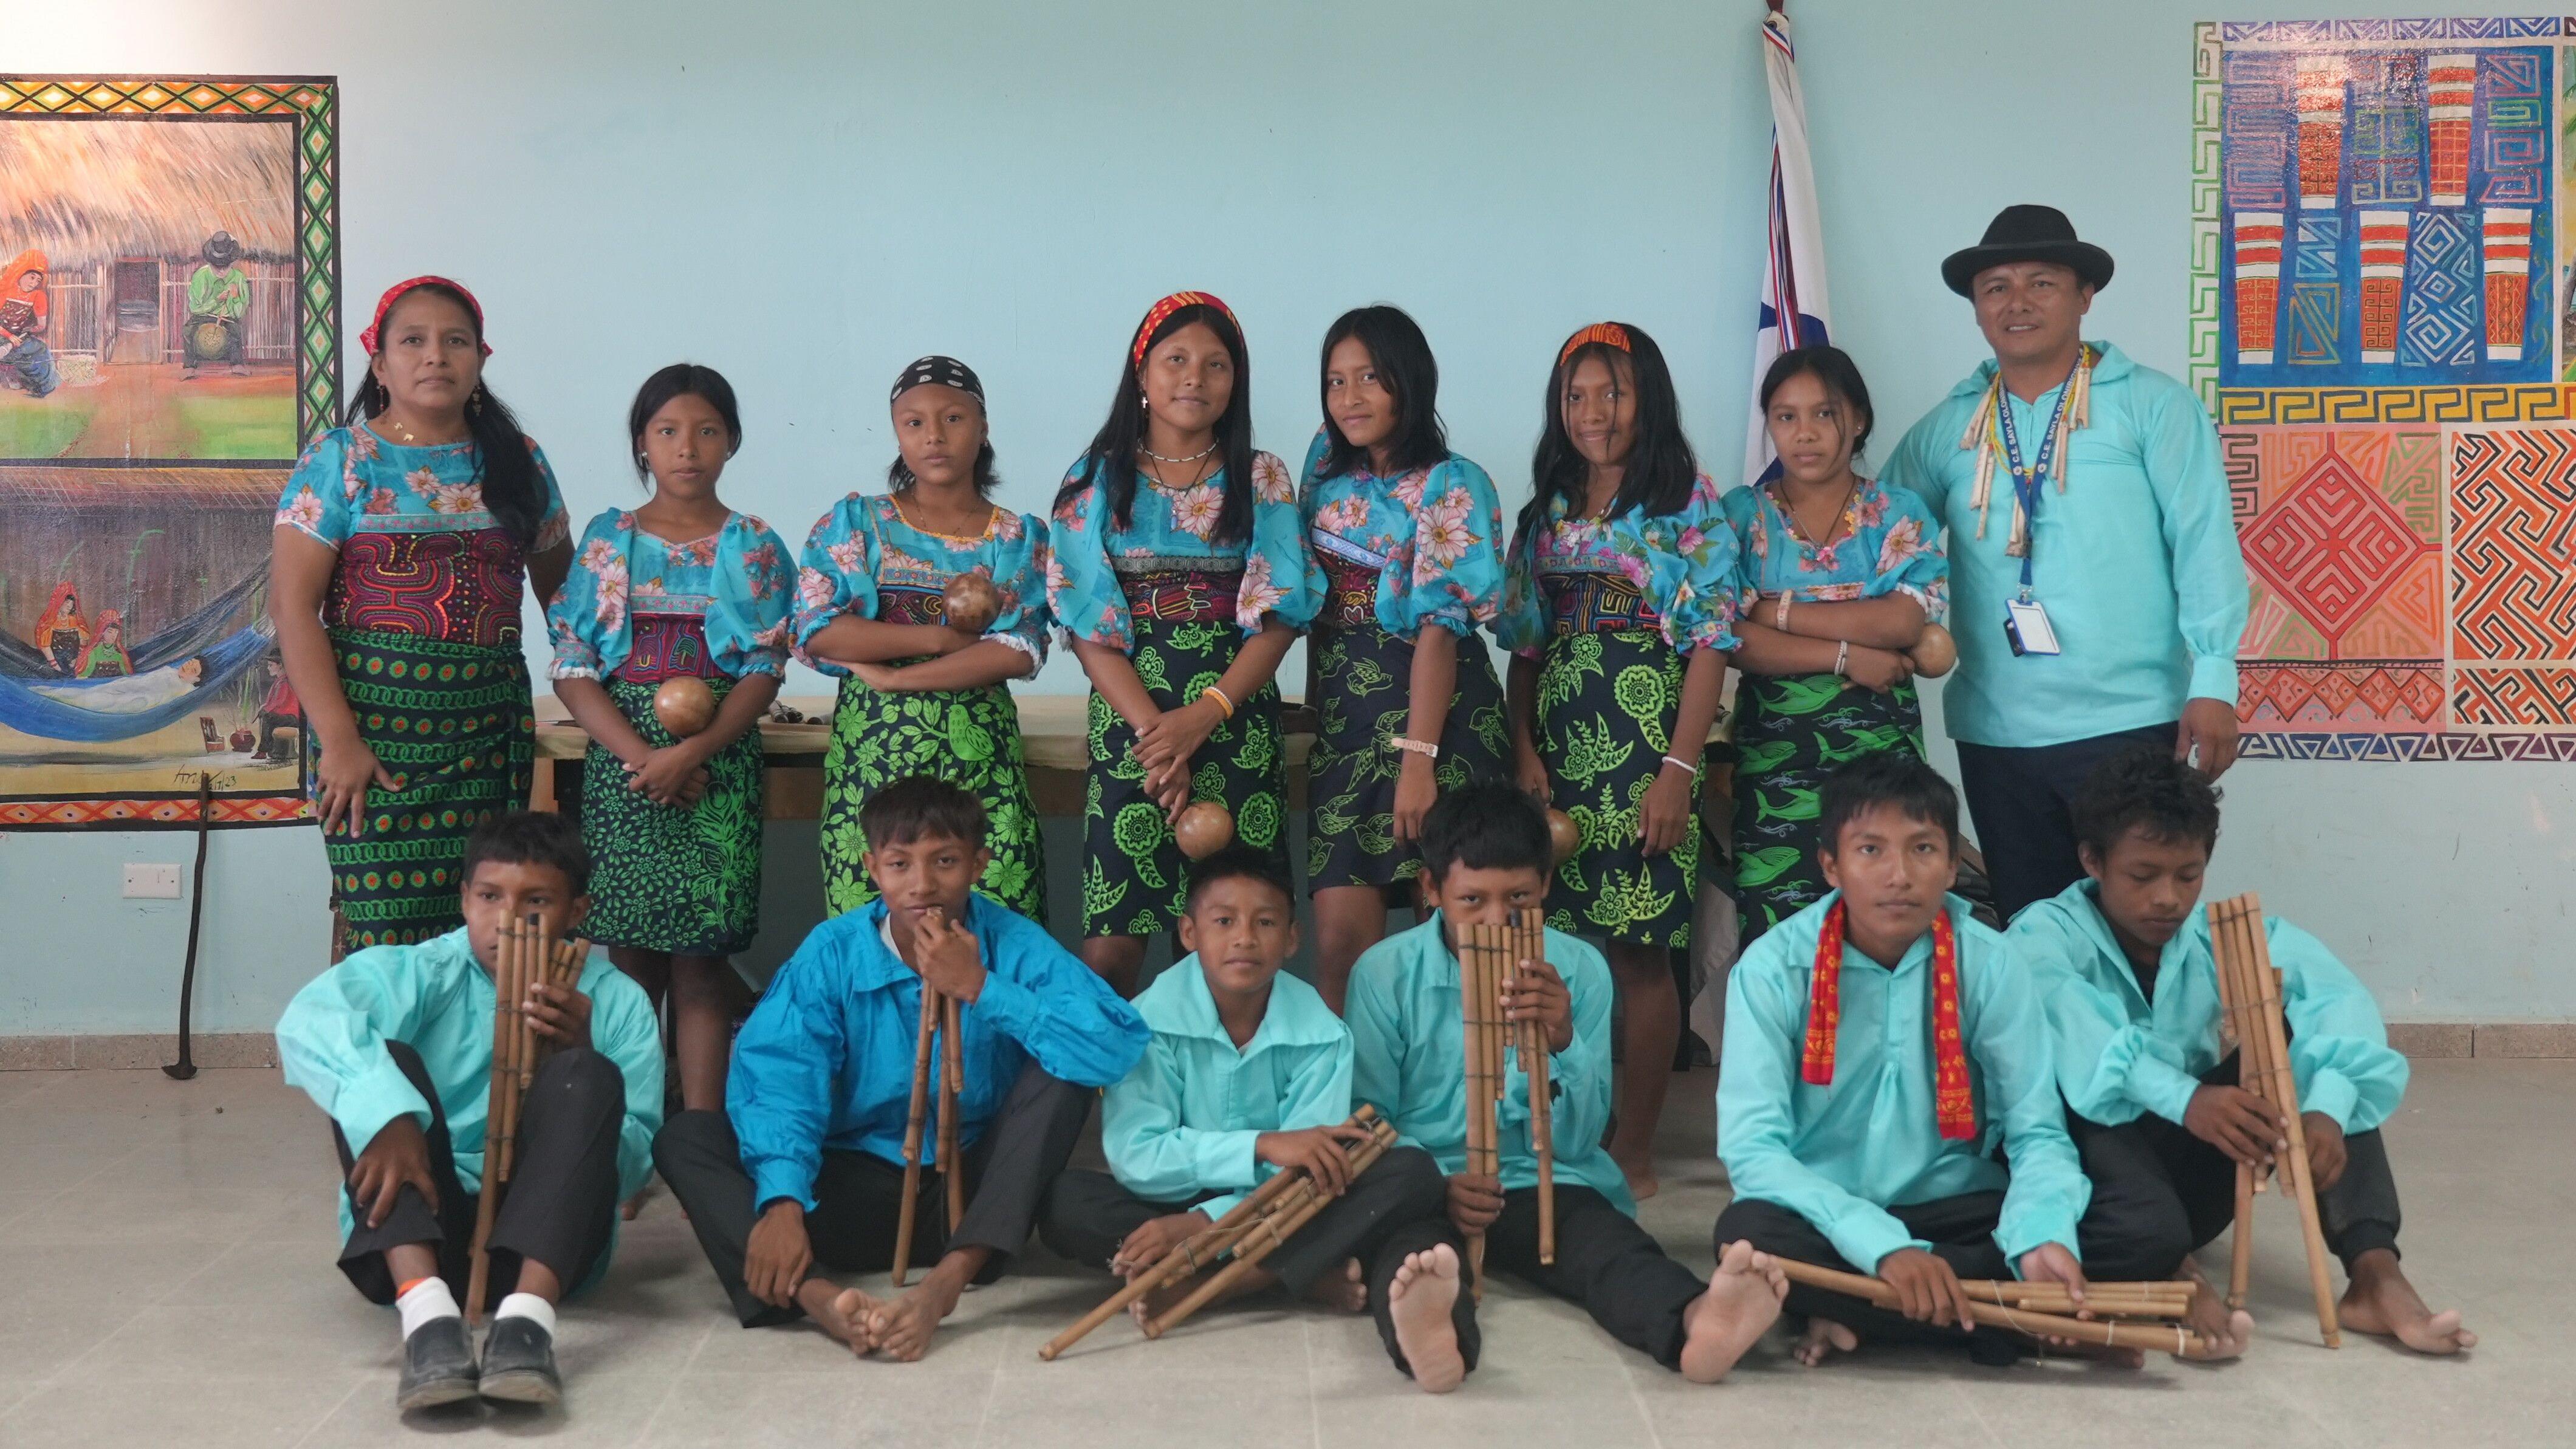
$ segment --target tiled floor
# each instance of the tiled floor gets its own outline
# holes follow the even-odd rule
[[[2436,1303],[2461,1306],[2485,1342],[2462,1361],[2424,1361],[2367,1338],[2330,1353],[2317,1346],[2291,1215],[2268,1210],[2258,1256],[2259,1344],[2243,1363],[2207,1368],[2158,1360],[2134,1374],[2054,1361],[1992,1371],[1922,1352],[1883,1352],[1809,1372],[1768,1343],[1724,1386],[1697,1389],[1606,1340],[1577,1309],[1504,1282],[1487,1298],[1485,1364],[1460,1393],[1435,1401],[1412,1391],[1388,1369],[1368,1324],[1285,1307],[1215,1312],[1154,1346],[1114,1323],[1059,1363],[1039,1364],[1033,1349],[1103,1291],[1040,1255],[1026,1275],[971,1295],[927,1360],[913,1366],[855,1362],[811,1331],[736,1329],[667,1195],[631,1228],[608,1286],[565,1312],[560,1340],[570,1406],[541,1416],[469,1410],[402,1424],[392,1410],[395,1322],[354,1297],[331,1266],[330,1154],[315,1111],[268,1071],[209,1072],[183,1085],[154,1072],[0,1073],[0,1446],[179,1445],[189,1449],[380,1444],[408,1433],[625,1445],[1190,1445],[1579,1445],[2112,1444],[2534,1444],[2559,1441],[2576,1419],[2576,1374],[2549,1335],[2576,1293],[2576,1062],[2456,1060],[2423,1063],[2391,1141],[2408,1210],[2409,1267]],[[1708,1228],[1725,1194],[1709,1143],[1708,1076],[1675,1085],[1665,1184],[1645,1217],[1680,1257],[1705,1269]]]

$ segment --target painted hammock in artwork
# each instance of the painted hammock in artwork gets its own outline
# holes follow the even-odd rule
[[[256,572],[226,589],[207,604],[137,644],[131,654],[135,675],[101,679],[63,679],[48,660],[22,641],[0,636],[0,725],[41,738],[96,744],[151,733],[200,712],[268,654],[274,643],[274,630],[263,617],[247,627],[225,631],[225,625],[268,577],[264,562]],[[190,659],[202,660],[202,674],[180,693],[136,708],[132,699],[139,679],[180,665]]]

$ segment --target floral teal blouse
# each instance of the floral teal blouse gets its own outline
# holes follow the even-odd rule
[[[1739,643],[1731,628],[1737,615],[1738,542],[1711,478],[1701,474],[1678,513],[1649,516],[1635,509],[1608,521],[1567,517],[1570,501],[1561,496],[1551,501],[1542,525],[1515,538],[1509,554],[1503,604],[1495,629],[1499,643],[1516,654],[1538,658],[1551,632],[1551,612],[1540,582],[1544,574],[1622,574],[1659,616],[1661,633],[1677,651],[1733,650]]]
[[[798,659],[828,676],[849,677],[848,669],[806,653],[806,644],[841,614],[895,623],[939,623],[944,617],[944,590],[953,578],[981,568],[1001,594],[1001,609],[982,639],[1010,646],[1028,656],[1030,675],[1042,665],[1046,654],[1048,533],[1038,518],[995,507],[983,535],[971,538],[935,533],[911,525],[894,495],[852,492],[814,525],[802,552],[793,620]]]
[[[1483,468],[1458,455],[1392,479],[1371,474],[1364,463],[1332,478],[1315,476],[1329,450],[1329,435],[1320,429],[1307,457],[1300,489],[1300,512],[1310,547],[1309,586],[1319,600],[1330,595],[1329,573],[1374,574],[1376,620],[1387,633],[1410,640],[1427,624],[1436,624],[1464,637],[1496,619],[1503,591],[1502,530],[1498,494]]]
[[[1921,605],[1927,622],[1940,622],[1947,608],[1947,559],[1939,543],[1939,526],[1920,497],[1909,490],[1884,488],[1877,480],[1862,480],[1849,501],[1831,543],[1820,547],[1804,538],[1779,502],[1775,483],[1737,489],[1724,496],[1724,512],[1742,542],[1737,595],[1738,613],[1748,616],[1757,595],[1787,593],[1796,601],[1858,600],[1903,593]]]
[[[784,542],[759,518],[736,511],[717,533],[693,541],[671,542],[641,530],[632,511],[610,508],[591,520],[562,587],[547,613],[555,653],[550,678],[611,678],[631,654],[637,615],[681,616],[700,620],[710,660],[725,676],[738,679],[751,674],[782,676],[788,650],[789,610],[793,576]]]
[[[1195,563],[1242,566],[1236,598],[1236,623],[1248,635],[1261,630],[1266,614],[1300,630],[1313,621],[1322,597],[1313,584],[1291,480],[1281,460],[1266,452],[1255,452],[1252,522],[1249,540],[1222,544],[1213,539],[1223,505],[1224,476],[1221,471],[1187,490],[1167,491],[1139,474],[1128,528],[1114,527],[1105,491],[1094,481],[1056,508],[1050,529],[1053,552],[1046,594],[1056,621],[1074,638],[1127,651],[1134,647],[1133,629],[1119,569],[1154,562],[1185,569]],[[1087,457],[1066,476],[1069,484],[1089,478]]]

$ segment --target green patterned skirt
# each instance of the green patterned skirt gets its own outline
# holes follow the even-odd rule
[[[827,909],[836,916],[873,900],[878,895],[861,862],[867,848],[859,814],[876,791],[906,778],[927,774],[955,785],[979,799],[988,814],[987,845],[994,854],[980,881],[981,891],[1042,925],[1046,920],[1044,862],[1039,820],[1027,774],[1018,712],[1006,685],[954,691],[880,692],[851,677],[841,685],[825,760],[820,836]]]
[[[747,948],[757,933],[762,875],[764,754],[755,728],[708,759],[709,787],[695,808],[659,805],[628,789],[625,767],[614,754],[595,742],[586,751],[582,798],[582,832],[592,855],[592,910],[583,933],[599,945],[695,956],[726,956]],[[648,745],[661,749],[678,742],[657,720],[652,705],[660,683],[611,678],[604,683],[611,698]],[[720,704],[736,683],[727,677],[705,679]]]
[[[1186,908],[1187,864],[1162,809],[1144,792],[1145,768],[1133,758],[1134,730],[1095,692],[1089,699],[1089,764],[1085,786],[1084,932],[1086,936],[1150,936],[1174,927]],[[1285,864],[1285,771],[1276,681],[1238,702],[1234,715],[1213,731],[1195,755],[1191,798],[1218,801],[1233,811],[1238,842],[1271,853]],[[1133,663],[1155,705],[1169,711],[1194,700],[1230,667],[1245,638],[1231,619],[1230,598],[1222,617],[1172,621],[1135,613]]]
[[[1341,886],[1386,886],[1414,879],[1421,863],[1413,845],[1398,843],[1392,830],[1397,779],[1407,756],[1387,743],[1408,731],[1413,644],[1369,623],[1351,628],[1319,629],[1309,642],[1316,652],[1319,734],[1309,759],[1308,889]],[[1473,779],[1507,779],[1507,726],[1502,692],[1488,651],[1472,636],[1459,641],[1456,689],[1445,722],[1434,772],[1440,789],[1454,789]]]
[[[526,804],[534,764],[535,730],[528,677],[520,648],[457,643],[386,631],[336,630],[329,635],[341,684],[361,737],[396,783],[392,790],[370,786],[363,835],[324,834],[344,950],[429,940],[462,926],[460,866],[467,836],[487,818]]]
[[[1558,869],[1548,900],[1548,924],[1565,932],[1668,948],[1689,945],[1701,834],[1695,822],[1675,848],[1658,856],[1645,854],[1638,838],[1641,802],[1662,768],[1685,674],[1685,661],[1656,628],[1554,635],[1546,641],[1538,689],[1538,749],[1547,767],[1553,803],[1575,819],[1582,844]]]
[[[1918,694],[1911,680],[1885,695],[1850,685],[1837,675],[1765,676],[1747,674],[1740,680],[1734,736],[1739,758],[1734,777],[1735,897],[1744,944],[1827,893],[1818,862],[1822,783],[1838,766],[1863,756],[1899,750],[1921,758],[1924,752]]]

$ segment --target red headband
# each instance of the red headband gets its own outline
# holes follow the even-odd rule
[[[484,317],[478,301],[469,290],[453,280],[433,275],[425,275],[403,281],[387,289],[377,304],[372,321],[360,336],[362,350],[371,355],[376,353],[380,329],[388,313],[398,300],[410,291],[426,285],[435,285],[451,290],[463,299],[473,317],[479,339],[484,329]],[[481,354],[488,357],[493,351],[488,342],[479,342]]]
[[[1140,368],[1155,329],[1174,313],[1185,307],[1196,305],[1211,306],[1240,327],[1230,308],[1216,296],[1204,292],[1184,291],[1174,293],[1158,301],[1147,313],[1136,334],[1131,353],[1131,367]]]
[[[1567,340],[1560,352],[1558,366],[1562,367],[1578,349],[1588,344],[1601,343],[1626,354],[1633,351],[1628,332],[1620,324],[1605,322],[1592,324],[1580,330]]]

